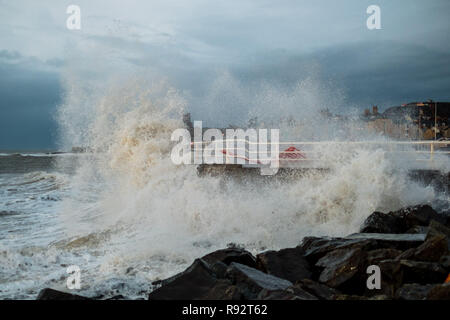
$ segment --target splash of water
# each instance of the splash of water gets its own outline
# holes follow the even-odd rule
[[[164,82],[143,85],[137,81],[130,81],[127,85],[108,90],[91,102],[91,120],[83,131],[90,147],[98,152],[82,161],[74,180],[75,189],[96,191],[95,200],[84,210],[80,210],[80,198],[68,199],[64,205],[64,217],[74,235],[110,232],[107,252],[104,257],[110,263],[134,264],[138,261],[177,261],[175,270],[207,251],[225,246],[231,242],[242,244],[250,250],[258,251],[264,248],[279,248],[297,245],[304,236],[313,234],[342,235],[357,231],[364,219],[375,210],[394,210],[404,206],[432,201],[437,196],[433,189],[418,186],[408,180],[405,170],[400,170],[387,156],[385,151],[361,148],[351,149],[340,146],[324,148],[321,152],[331,170],[326,174],[306,174],[293,182],[255,183],[241,183],[216,177],[197,177],[195,166],[176,166],[170,162],[170,133],[181,126],[181,114],[188,104],[181,94]],[[314,94],[310,92],[313,83],[303,82],[290,91],[278,92],[278,98],[292,106],[301,99],[304,92],[309,92],[307,105],[315,106],[313,110],[306,110],[313,119],[319,109],[314,101]],[[263,86],[259,101],[277,101],[277,90]],[[318,123],[312,123],[305,132],[311,132],[324,129]],[[154,272],[151,277],[160,277],[169,274]],[[263,114],[266,119],[270,114]]]

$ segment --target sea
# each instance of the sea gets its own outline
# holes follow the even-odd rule
[[[97,99],[84,97],[79,101],[79,95],[67,97],[58,114],[63,150],[70,150],[70,146],[89,146],[89,152],[78,153],[14,152],[0,152],[0,299],[36,299],[40,290],[48,287],[103,300],[119,295],[129,299],[145,299],[157,281],[172,276],[188,267],[195,259],[212,251],[230,246],[241,246],[253,253],[297,246],[305,236],[322,236],[341,237],[358,231],[366,218],[374,211],[386,212],[420,204],[430,204],[437,212],[450,210],[450,197],[447,189],[412,179],[407,164],[412,153],[403,152],[393,158],[388,148],[341,144],[320,146],[314,152],[315,157],[319,155],[327,171],[308,170],[294,179],[235,179],[217,175],[199,175],[195,165],[176,165],[170,159],[173,142],[170,138],[173,131],[184,126],[182,120],[185,103],[176,91],[159,87],[154,90],[131,89],[127,86],[119,90],[108,90]],[[301,139],[307,142],[317,136],[310,133],[321,125],[308,120],[306,125],[283,131],[282,139]],[[448,177],[450,158],[444,155],[434,170]],[[78,270],[80,287],[73,287],[71,270]],[[330,129],[336,139],[345,140],[334,127]]]

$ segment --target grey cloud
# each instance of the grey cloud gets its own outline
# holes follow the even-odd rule
[[[20,65],[0,63],[0,150],[35,150],[39,149],[43,150],[55,148],[56,126],[53,116],[56,106],[60,100],[60,88],[58,74],[43,71],[38,69],[31,70]]]
[[[17,60],[21,58],[22,57],[20,53],[16,51],[2,50],[0,52],[0,59],[9,60]]]

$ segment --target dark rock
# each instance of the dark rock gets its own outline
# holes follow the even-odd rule
[[[408,230],[420,226],[427,227],[432,219],[445,224],[446,218],[436,212],[428,205],[418,205],[420,206],[409,207],[393,212],[385,213],[375,212],[368,217],[363,224],[361,231],[363,233],[404,233]]]
[[[162,286],[150,293],[148,299],[151,300],[169,300],[176,299],[183,300],[201,299],[216,285],[217,281],[206,263],[200,259],[196,259],[193,264],[181,273],[164,281]]]
[[[406,284],[397,290],[395,295],[396,299],[405,300],[425,300],[429,292],[434,286],[433,284],[427,284],[423,285],[415,283],[410,283],[412,284]]]
[[[412,247],[416,247],[421,244],[422,244],[426,237],[426,234],[392,234],[370,233],[358,233],[347,236],[346,239],[361,240],[371,240],[376,242],[377,248],[394,248],[399,250],[403,250],[408,249]]]
[[[294,283],[298,280],[311,277],[311,273],[309,263],[304,257],[304,251],[300,247],[294,248],[283,249],[279,251],[268,251],[257,255],[257,262],[258,268],[264,272],[290,281]]]
[[[226,274],[228,267],[225,263],[219,261],[209,266],[211,270],[217,278],[222,279],[226,278]]]
[[[298,281],[295,285],[295,287],[298,287],[306,291],[319,298],[320,299],[327,300],[331,300],[337,295],[341,294],[338,290],[329,287],[323,284],[314,281],[309,279],[302,279],[304,280]]]
[[[366,300],[369,299],[363,296],[342,294],[339,294],[334,297],[334,300],[347,300],[351,301],[356,300]]]
[[[402,286],[403,278],[403,271],[401,267],[400,261],[396,259],[387,259],[379,262],[378,265],[380,267],[381,275],[381,292],[386,295],[390,297],[394,297],[395,293],[398,288]]]
[[[104,300],[126,300],[126,298],[122,295],[116,295],[111,297],[106,299]]]
[[[427,297],[428,300],[450,300],[450,282],[446,283],[437,285],[432,288],[428,294]]]
[[[402,254],[402,251],[394,249],[386,248],[380,248],[382,249],[378,249],[372,250],[367,252],[367,265],[378,265],[380,261],[388,259],[393,259]]]
[[[403,279],[404,283],[416,283],[421,284],[440,283],[444,282],[447,276],[446,270],[441,267],[438,263],[407,260],[400,260],[401,269],[403,270]]]
[[[332,238],[324,237],[320,238],[316,237],[305,237],[302,243],[299,247],[305,252],[305,256],[311,263],[315,264],[317,261],[319,259],[328,253],[336,249],[359,248],[366,250],[371,250],[377,248],[377,242],[373,240],[360,239],[340,238]]]
[[[239,288],[243,294],[245,299],[253,299],[257,297],[261,290],[265,289],[268,291],[284,290],[293,285],[290,281],[266,274],[258,270],[245,265],[233,262],[228,269],[227,274],[229,279],[231,279],[233,284]]]
[[[436,212],[433,208],[428,205],[419,205],[413,207],[407,208],[400,210],[395,213],[399,216],[404,220],[406,227],[405,231],[410,228],[414,226],[428,226],[431,220],[435,220],[441,222],[445,222],[445,219]]]
[[[437,221],[433,220],[432,220],[429,225],[428,231],[427,233],[427,237],[434,237],[439,235],[443,235],[447,237],[448,238],[450,238],[450,228],[449,228],[442,224]]]
[[[380,295],[375,295],[370,297],[368,300],[390,300],[391,298],[391,297],[387,295],[379,294]]]
[[[450,255],[444,255],[446,256],[442,256],[440,260],[440,265],[448,271],[450,271]]]
[[[403,232],[402,222],[401,224],[400,218],[390,213],[387,214],[379,212],[374,212],[365,220],[360,230],[361,233],[399,233]]]
[[[315,297],[301,288],[294,286],[288,288],[285,290],[279,290],[271,291],[264,289],[258,294],[257,299],[260,300],[319,300]]]
[[[297,300],[294,298],[296,298],[294,294],[290,292],[283,290],[276,290],[272,291],[264,289],[262,290],[261,290],[256,298],[256,300]]]
[[[229,248],[215,251],[203,257],[202,256],[202,260],[211,265],[212,265],[216,262],[221,262],[229,266],[233,261],[234,262],[246,265],[253,268],[256,268],[256,260],[251,253],[241,248],[235,247],[231,247],[233,248]]]
[[[445,235],[437,235],[429,238],[415,250],[414,255],[414,260],[433,262],[439,262],[440,258],[448,253],[448,241]]]
[[[407,250],[406,250],[399,255],[394,259],[398,261],[403,260],[414,260],[414,256],[415,254],[416,248],[411,248]]]
[[[320,275],[319,281],[330,287],[336,288],[338,287],[350,279],[360,271],[362,263],[365,258],[364,252],[359,248],[347,248],[345,249],[338,249],[330,252],[320,259],[316,264],[316,266],[323,267],[325,268]]]
[[[77,295],[59,291],[49,288],[45,288],[40,291],[36,299],[37,300],[90,300],[89,298]]]
[[[421,234],[426,234],[428,233],[429,227],[421,226],[414,226],[406,231],[405,233],[410,234],[418,233]]]
[[[231,285],[230,281],[224,280],[218,280],[214,286],[204,295],[202,296],[202,300],[239,300],[243,297],[241,293],[237,286]]]

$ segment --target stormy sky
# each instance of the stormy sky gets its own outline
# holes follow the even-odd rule
[[[363,109],[375,103],[382,108],[407,102],[431,99],[442,101],[450,101],[450,2],[446,0],[426,1],[370,1],[360,0],[338,1],[249,1],[245,0],[233,1],[110,1],[2,1],[0,6],[0,150],[30,150],[55,149],[58,135],[55,111],[64,99],[64,78],[75,72],[81,81],[100,81],[112,70],[144,70],[167,76],[175,86],[197,96],[202,95],[218,70],[225,70],[241,83],[264,81],[289,86],[314,70],[314,74],[325,82],[332,82],[343,92],[345,104]],[[66,26],[66,9],[71,3],[81,7],[81,30],[68,30]],[[367,7],[374,4],[381,7],[381,30],[368,30],[366,26]]]

